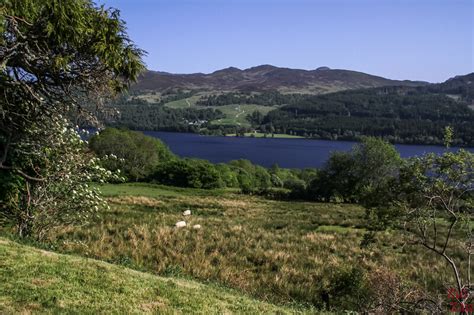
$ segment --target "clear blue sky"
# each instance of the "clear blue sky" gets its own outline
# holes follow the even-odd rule
[[[149,53],[145,60],[149,69],[178,73],[209,72],[231,66],[242,68],[265,64],[294,68],[313,69],[323,65],[333,68],[356,70],[395,79],[406,79],[439,82],[458,74],[465,74],[474,71],[474,0],[272,0],[97,0],[102,4],[120,9],[128,27],[129,34],[136,44]]]

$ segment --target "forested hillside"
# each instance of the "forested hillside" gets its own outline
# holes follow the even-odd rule
[[[285,94],[277,91],[244,92],[240,91],[226,92],[208,92],[174,89],[161,94],[133,92],[116,100],[110,106],[118,110],[121,114],[108,117],[106,124],[110,126],[120,126],[138,130],[154,130],[188,132],[223,135],[258,131],[267,134],[279,133],[317,139],[346,140],[356,140],[361,136],[379,136],[396,143],[442,144],[443,127],[452,126],[456,133],[455,145],[474,146],[474,130],[473,89],[474,73],[463,76],[457,76],[442,83],[419,86],[389,86],[365,89],[350,90],[318,95],[294,93]]]
[[[136,130],[176,131],[181,132],[199,132],[201,128],[206,127],[210,121],[225,117],[221,111],[215,109],[207,108],[201,110],[193,108],[179,109],[175,109],[160,105],[150,105],[130,104],[128,105],[113,105],[118,111],[118,115],[107,119],[107,126],[113,126],[124,127]]]
[[[472,93],[472,84],[467,83],[472,74],[464,77],[450,80],[442,84],[433,85],[426,87],[411,88],[403,87],[389,87],[351,91],[345,91],[331,94],[308,97],[304,100],[287,105],[271,112],[263,119],[263,128],[273,127],[276,132],[300,135],[313,138],[336,139],[354,139],[362,135],[371,136],[380,136],[397,143],[421,143],[438,144],[442,143],[443,128],[448,125],[453,127],[457,136],[454,142],[459,145],[474,145],[474,112],[469,106]]]
[[[461,75],[453,77],[442,83],[438,84],[429,85],[423,88],[419,89],[424,90],[434,93],[442,93],[446,94],[460,97],[461,99],[471,103],[474,101],[474,72],[466,75]]]

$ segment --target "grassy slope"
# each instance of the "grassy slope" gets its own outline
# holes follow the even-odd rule
[[[222,125],[236,125],[241,126],[248,127],[251,125],[246,118],[246,116],[254,111],[258,111],[265,115],[270,111],[276,109],[276,106],[267,106],[247,104],[240,105],[238,104],[231,105],[217,106],[211,108],[218,109],[223,112],[226,116],[226,118],[220,119],[212,122],[215,124]]]
[[[276,306],[240,295],[233,291],[216,286],[200,284],[194,281],[159,277],[96,260],[59,254],[41,250],[0,239],[0,308],[0,313],[96,313],[100,312],[115,313],[230,313],[295,313],[292,309]]]
[[[195,104],[204,94],[196,94],[198,95],[194,95],[191,97],[184,99],[173,101],[166,103],[166,107],[167,106],[171,108],[183,108],[196,107]]]
[[[405,246],[404,241],[397,232],[391,231],[381,234],[377,245],[371,250],[362,250],[359,246],[364,233],[365,218],[363,209],[355,205],[271,200],[255,196],[240,195],[226,190],[214,191],[178,188],[147,184],[124,184],[120,185],[105,185],[100,188],[110,200],[111,209],[103,212],[90,226],[60,229],[50,234],[49,241],[58,251],[86,256],[165,276],[192,278],[214,283],[237,289],[253,297],[280,304],[297,305],[310,304],[322,308],[320,294],[331,287],[334,273],[350,266],[359,266],[370,271],[370,283],[376,285],[380,282],[378,274],[399,277],[409,287],[434,292],[445,292],[442,283],[452,283],[450,270],[444,261],[434,259],[432,254],[417,247]],[[184,218],[190,226],[199,223],[202,227],[199,231],[191,228],[176,230],[173,225]],[[183,217],[181,213],[188,208],[192,210],[191,217]],[[386,291],[380,290],[381,295],[392,294],[389,286]],[[460,252],[462,244],[454,242],[453,246]]]
[[[219,196],[232,191],[237,191],[234,189],[220,189],[210,190],[187,188],[181,188],[162,185],[142,183],[127,183],[125,184],[114,184],[98,185],[100,188],[103,195],[109,197],[127,196],[162,197],[194,196]]]

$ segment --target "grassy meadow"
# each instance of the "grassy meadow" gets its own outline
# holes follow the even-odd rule
[[[268,134],[257,132],[253,132],[255,133],[244,133],[244,136],[247,137],[264,138],[265,136],[268,138],[275,138],[294,139],[303,138],[305,137],[294,135],[282,134],[274,133],[272,137],[272,134]],[[227,134],[226,136],[234,137],[236,136],[235,132],[234,134]]]
[[[184,108],[195,107],[196,102],[205,94],[197,94],[187,98],[174,101],[173,101],[166,103],[166,106],[172,108]]]
[[[236,290],[257,299],[288,307],[328,309],[362,309],[367,305],[390,303],[399,299],[416,299],[425,291],[439,293],[440,299],[444,299],[445,283],[452,283],[450,271],[445,263],[420,247],[406,245],[397,231],[385,232],[379,236],[376,246],[363,250],[359,245],[365,233],[364,209],[350,204],[275,201],[256,196],[240,195],[233,191],[174,188],[149,184],[129,184],[111,185],[107,184],[100,187],[108,199],[111,209],[103,212],[89,226],[60,228],[50,233],[47,240],[51,250],[97,259],[161,276],[196,280]],[[189,226],[180,229],[174,228],[175,222],[185,219]],[[183,217],[182,212],[189,209],[193,212],[191,216]],[[196,224],[201,225],[201,229],[191,229]]]
[[[276,313],[280,314],[309,313],[310,309],[285,308],[253,299],[239,293],[216,285],[205,285],[192,280],[160,277],[100,261],[69,255],[63,255],[23,245],[0,238],[0,313],[5,314],[29,314],[33,313],[70,314],[95,314],[99,313],[126,314],[156,313],[163,314],[196,313]]]

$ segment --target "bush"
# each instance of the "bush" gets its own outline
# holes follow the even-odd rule
[[[303,180],[296,178],[290,178],[286,180],[285,180],[283,184],[283,187],[289,190],[290,190],[289,198],[294,199],[302,199],[306,197],[306,184]]]
[[[324,303],[326,309],[332,311],[344,309],[347,310],[364,310],[370,307],[372,295],[372,293],[369,287],[369,281],[366,270],[360,266],[353,266],[344,265],[340,266],[328,266],[326,271],[327,279],[319,284],[321,299]]]
[[[209,162],[204,160],[190,159],[182,159],[178,160],[172,160],[159,165],[149,179],[163,184],[181,187],[200,188],[208,189],[224,187],[226,186],[215,166]]]
[[[243,193],[262,193],[269,189],[272,185],[272,179],[270,174],[267,169],[257,165],[252,164],[250,161],[242,159],[229,162],[230,167],[237,173],[237,178],[241,189]]]
[[[228,165],[221,163],[220,164],[216,164],[215,167],[220,176],[221,179],[225,187],[233,188],[238,187],[239,187],[239,182],[237,177],[237,173]]]

